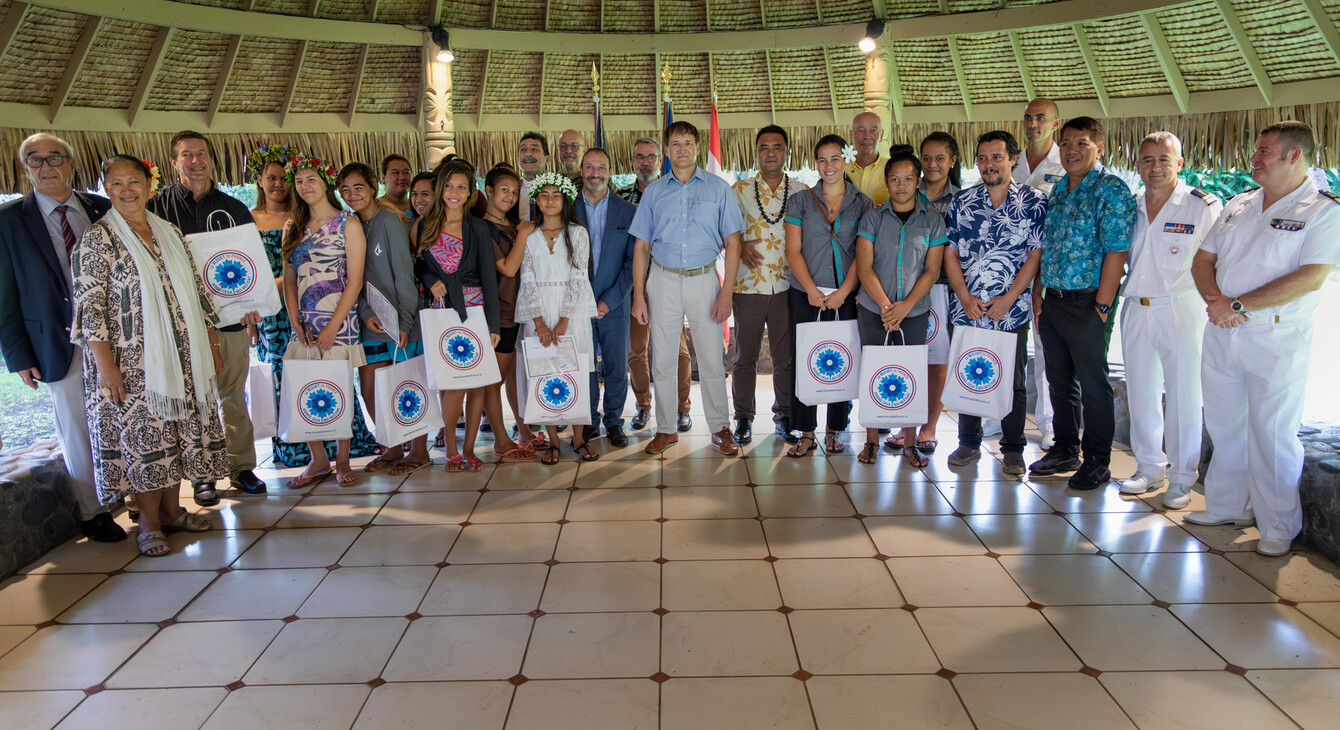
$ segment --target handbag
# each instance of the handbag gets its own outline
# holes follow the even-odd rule
[[[374,424],[374,434],[378,442],[387,446],[402,444],[420,436],[435,432],[444,425],[439,400],[436,393],[431,393],[427,385],[426,360],[425,356],[419,356],[376,370],[374,378],[374,401],[378,416]]]
[[[924,345],[888,346],[888,340],[890,333],[886,333],[885,344],[881,346],[866,346],[862,348],[860,380],[862,390],[858,406],[858,423],[865,428],[894,428],[918,426],[926,422],[928,415],[927,397],[925,393],[928,347]]]
[[[257,226],[253,223],[218,230],[209,231],[185,236],[199,274],[219,313],[221,326],[237,324],[247,314],[254,311],[263,316],[271,316],[279,312],[281,301]]]
[[[429,390],[466,390],[501,382],[501,377],[491,343],[491,337],[483,308],[478,305],[466,308],[467,316],[463,322],[452,308],[420,310],[420,315],[427,365],[426,374]]]
[[[523,364],[526,360],[524,349],[533,344],[528,339],[522,343],[522,357],[517,358],[518,376],[524,379],[525,388],[519,390],[518,395],[521,401],[521,417],[527,424],[544,425],[589,425],[591,421],[589,393],[589,369],[572,372],[555,372],[529,377]]]
[[[1010,412],[1013,402],[1013,376],[1016,354],[1017,336],[1013,333],[967,325],[954,328],[949,363],[950,369],[942,396],[942,403],[947,411],[993,419],[1002,419]]]
[[[352,370],[348,360],[305,360],[285,359],[284,363],[278,424],[281,438],[289,443],[348,439],[352,437],[353,408],[358,407],[354,395]]]
[[[855,400],[861,391],[859,381],[861,350],[857,320],[836,320],[827,322],[819,321],[797,324],[795,339],[796,344],[795,393],[798,399],[807,406]],[[823,311],[818,314],[821,321]]]
[[[273,386],[273,369],[269,363],[255,362],[249,366],[246,390],[248,410],[256,439],[270,438],[277,435],[277,411]]]
[[[943,365],[948,363],[950,352],[950,341],[947,329],[948,317],[947,313],[948,295],[948,285],[937,284],[932,286],[930,293],[931,305],[929,312],[926,346],[928,347],[928,364]]]

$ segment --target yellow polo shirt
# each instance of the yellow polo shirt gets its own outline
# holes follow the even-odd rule
[[[883,173],[889,158],[880,156],[874,163],[864,167],[859,166],[857,162],[853,161],[846,166],[845,173],[854,185],[873,202],[873,206],[877,207],[887,201],[888,197],[887,185]]]

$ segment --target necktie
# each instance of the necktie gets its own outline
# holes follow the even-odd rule
[[[63,204],[55,208],[55,212],[59,215],[61,230],[64,241],[67,258],[71,255],[72,250],[76,244],[76,238],[67,218],[67,213],[69,206]]]

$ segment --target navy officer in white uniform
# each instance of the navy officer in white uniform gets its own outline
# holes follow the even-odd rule
[[[1262,187],[1235,196],[1228,204],[1195,257],[1192,270],[1197,288],[1208,306],[1202,365],[1204,419],[1215,450],[1205,480],[1206,510],[1187,514],[1186,522],[1208,525],[1257,523],[1261,537],[1255,550],[1270,557],[1287,554],[1303,523],[1298,488],[1305,453],[1296,433],[1301,423],[1312,336],[1312,315],[1320,300],[1319,290],[1340,258],[1340,196],[1319,190],[1306,174],[1316,148],[1312,130],[1300,121],[1285,121],[1267,127],[1258,138],[1251,160],[1253,180]]]

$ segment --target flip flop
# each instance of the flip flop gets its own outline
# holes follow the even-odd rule
[[[519,461],[527,461],[536,459],[537,455],[531,450],[520,447],[516,447],[505,452],[499,452],[495,451],[494,454],[499,460],[508,459],[513,459]]]
[[[173,521],[160,523],[164,533],[182,532],[199,533],[211,530],[212,526],[205,517],[192,514],[181,508],[178,516]]]
[[[924,454],[930,454],[934,453],[938,445],[938,439],[928,439],[926,440],[919,440],[916,445],[917,449]]]
[[[364,467],[363,471],[369,473],[375,473],[383,469],[393,467],[403,458],[403,454],[399,457],[393,458],[386,458],[386,454],[390,452],[388,450],[374,456],[376,457]]]
[[[550,445],[545,450],[545,454],[541,459],[541,463],[548,466],[558,465],[560,454],[558,447]]]
[[[864,447],[858,456],[858,462],[864,464],[871,464],[875,463],[877,455],[878,444],[874,442],[865,442]]]
[[[171,551],[166,539],[165,533],[161,531],[152,531],[141,533],[137,537],[137,546],[141,555],[153,558],[168,555]]]
[[[929,459],[920,453],[916,447],[910,446],[905,446],[902,450],[902,454],[909,464],[915,467],[921,468],[929,465]]]
[[[446,471],[454,473],[465,471],[465,460],[458,454],[447,459],[445,466]]]
[[[471,472],[480,472],[484,468],[485,462],[474,456],[470,456],[465,461],[466,467],[466,471]]]
[[[901,450],[904,446],[903,436],[900,429],[886,438],[883,442],[885,447],[895,450]]]
[[[404,458],[391,467],[388,473],[394,475],[400,475],[409,474],[431,464],[431,459],[419,461],[408,458]]]
[[[287,487],[291,489],[298,489],[319,484],[334,473],[329,468],[323,471],[315,474],[301,474],[288,482]]]
[[[357,474],[351,471],[341,475],[337,475],[337,483],[342,487],[354,486],[359,483],[359,478]]]

